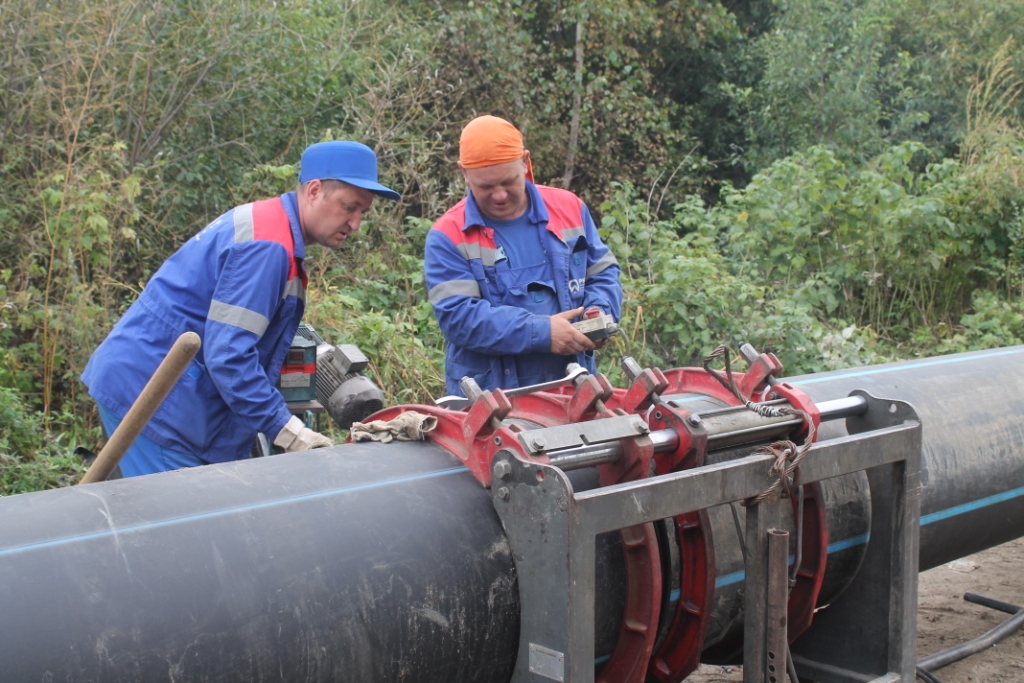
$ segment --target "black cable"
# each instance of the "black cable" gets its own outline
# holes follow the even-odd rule
[[[801,485],[797,487],[798,495],[798,503],[796,517],[796,538],[794,564],[789,577],[789,588],[791,591],[796,582],[802,562],[802,552],[804,521],[804,487]]]
[[[791,649],[787,642],[787,649],[786,653],[787,657],[787,670],[791,683],[800,683],[795,667],[792,656]]]
[[[744,562],[744,566],[746,566],[747,556],[747,551],[745,543],[745,535],[743,527],[739,519],[738,511],[735,502],[730,502],[729,505],[738,537],[742,556]]]
[[[915,667],[916,677],[922,680],[926,683],[941,683],[943,682],[927,670],[920,667]]]

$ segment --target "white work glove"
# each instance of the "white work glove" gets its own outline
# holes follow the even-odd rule
[[[282,448],[287,452],[295,452],[334,445],[331,440],[319,433],[306,427],[303,422],[296,416],[292,416],[274,440],[274,445]]]
[[[426,440],[426,433],[436,428],[438,421],[437,417],[427,414],[411,411],[406,411],[389,421],[378,420],[367,423],[353,422],[350,432],[353,442],[370,441],[376,441],[386,443],[396,440],[401,441]]]

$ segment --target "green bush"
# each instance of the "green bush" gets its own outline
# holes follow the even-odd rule
[[[724,205],[708,207],[695,195],[675,207],[672,217],[657,219],[629,186],[620,186],[613,198],[602,205],[602,232],[623,264],[625,294],[622,338],[612,348],[614,352],[631,354],[641,363],[667,367],[699,365],[702,358],[722,342],[737,348],[745,340],[760,350],[776,353],[791,375],[877,361],[882,358],[873,332],[836,316],[837,303],[829,281],[818,276],[784,283],[757,277],[757,270],[733,258],[723,244],[731,226],[748,220],[736,207],[750,208],[741,193],[733,193]]]
[[[1024,344],[1024,301],[1006,301],[991,291],[981,290],[974,295],[971,312],[964,314],[959,321],[960,325],[949,333],[945,330],[939,330],[940,334],[947,333],[935,347],[936,353],[950,353],[964,351],[979,350]]]
[[[90,354],[162,261],[190,235],[231,206],[292,189],[297,158],[308,142],[351,137],[375,147],[384,182],[401,189],[402,202],[377,202],[361,231],[339,251],[309,250],[309,318],[331,341],[358,343],[372,359],[372,371],[392,402],[426,402],[443,390],[443,342],[424,292],[421,256],[428,225],[465,193],[455,163],[459,129],[481,112],[507,116],[523,128],[539,180],[573,189],[586,199],[624,270],[623,332],[599,356],[600,368],[621,384],[620,355],[663,368],[695,364],[718,343],[746,341],[780,356],[789,374],[1019,342],[1024,278],[1024,158],[1020,73],[1024,52],[1009,36],[1024,11],[1020,3],[868,0],[723,3],[702,0],[547,2],[537,0],[413,3],[244,3],[236,0],[151,4],[125,0],[49,4],[0,0],[5,32],[0,91],[0,386],[5,390],[2,465],[6,492],[51,486],[78,466],[66,454],[75,440],[97,449],[96,413],[78,378]]]
[[[9,495],[65,486],[75,483],[88,468],[83,460],[74,454],[73,434],[80,431],[73,416],[64,415],[48,420],[40,413],[29,409],[21,402],[18,391],[0,386],[0,495]]]

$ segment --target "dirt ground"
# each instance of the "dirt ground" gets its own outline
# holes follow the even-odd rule
[[[974,638],[996,626],[1010,615],[963,601],[963,593],[973,592],[1024,607],[1024,538],[1014,541],[927,571],[920,575],[919,594],[917,658],[922,658]],[[943,683],[1024,683],[1024,628],[991,648],[933,672]],[[686,683],[735,683],[743,681],[740,667],[703,666],[688,678]]]

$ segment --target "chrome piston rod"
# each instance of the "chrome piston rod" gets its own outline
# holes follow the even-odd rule
[[[702,423],[708,434],[708,451],[774,438],[783,435],[803,421],[799,416],[787,415],[776,417],[762,417],[742,405],[708,411],[691,415]],[[611,442],[566,449],[548,454],[552,465],[567,471],[618,461],[623,451],[621,443]],[[864,414],[867,408],[866,400],[858,396],[822,402],[819,406],[822,422]],[[648,436],[653,441],[655,453],[672,452],[679,446],[679,437],[674,429],[652,431]],[[774,406],[789,405],[785,400],[778,400],[767,403]]]

